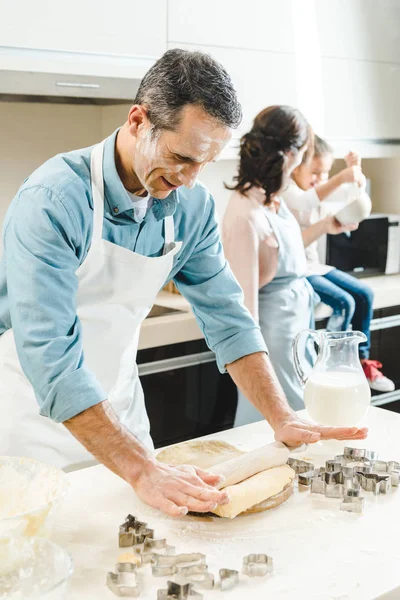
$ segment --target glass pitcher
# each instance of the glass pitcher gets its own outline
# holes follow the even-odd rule
[[[367,414],[371,397],[370,389],[359,359],[358,348],[359,343],[367,339],[363,333],[358,331],[334,332],[318,332],[310,330],[306,330],[299,333],[294,340],[293,345],[294,366],[298,377],[304,388],[304,402],[310,417],[315,421],[324,425],[337,426],[357,426]],[[318,356],[311,373],[307,379],[301,365],[299,353],[299,345],[305,334],[309,337],[318,345]]]

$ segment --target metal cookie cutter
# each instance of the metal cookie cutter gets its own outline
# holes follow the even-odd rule
[[[325,471],[326,470],[322,467],[320,468],[314,469],[303,473],[299,473],[298,477],[298,481],[299,485],[308,486],[310,486],[313,479],[322,475]]]
[[[333,472],[340,471],[342,467],[342,462],[335,459],[331,460],[327,460],[325,464],[325,470],[330,473]]]
[[[372,471],[376,473],[389,473],[391,476],[391,483],[393,487],[398,487],[400,483],[400,464],[395,461],[386,461],[376,460],[371,463]]]
[[[344,475],[342,471],[336,471],[332,472],[324,472],[325,487],[324,492],[326,497],[331,498],[342,498],[344,494],[344,489],[345,479]]]
[[[137,518],[130,514],[126,518],[125,522],[119,527],[119,547],[127,547],[143,543],[146,538],[153,538],[154,534],[154,530],[148,528],[146,523],[140,522]]]
[[[146,538],[143,545],[139,548],[135,548],[139,553],[143,564],[151,562],[151,560],[159,555],[169,555],[167,556],[175,555],[175,547],[168,545],[168,544],[165,538],[161,539]]]
[[[375,451],[366,449],[362,449],[349,447],[345,447],[343,455],[345,459],[350,460],[366,460],[368,461],[377,460],[379,453]]]
[[[314,469],[314,465],[313,464],[303,460],[294,458],[293,457],[289,457],[287,461],[287,464],[294,470],[296,474],[303,473]]]
[[[344,494],[346,479],[342,471],[328,472],[325,471],[316,476],[311,479],[311,493],[323,494],[329,498],[342,498]]]
[[[226,591],[232,588],[239,583],[239,571],[235,570],[223,568],[219,570],[220,582],[220,587],[221,591]]]
[[[186,600],[191,597],[195,597],[199,600],[202,600],[203,596],[194,590],[192,584],[186,583],[167,581],[167,590],[158,590],[157,595],[157,600]]]
[[[244,573],[252,577],[262,577],[268,574],[273,572],[273,559],[265,554],[251,554],[243,557],[243,573]]]
[[[182,554],[170,556],[168,555],[155,555],[152,559],[152,572],[153,576],[158,577],[168,575],[173,575],[182,569],[182,568],[206,563],[206,555],[199,553],[192,553],[188,554]]]
[[[367,473],[362,473],[356,472],[356,477],[363,490],[370,491],[374,493],[374,495],[385,494],[389,492],[391,488],[391,474]]]
[[[340,510],[349,512],[353,512],[361,514],[363,512],[364,502],[364,497],[361,496],[360,488],[358,487],[356,488],[348,489],[343,499],[343,501],[340,505]]]
[[[183,577],[196,588],[207,589],[212,589],[214,586],[214,575],[208,572],[208,566],[204,564],[199,564],[191,566],[187,567],[184,567],[179,570],[179,575]]]
[[[137,581],[136,566],[132,563],[118,563],[116,566],[116,573],[112,572],[108,572],[107,575],[106,584],[111,591],[116,595],[120,597],[138,597],[140,594],[140,589]]]

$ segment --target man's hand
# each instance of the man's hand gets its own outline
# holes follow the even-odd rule
[[[351,151],[344,157],[344,159],[347,167],[358,166],[356,167],[361,167],[361,156],[355,152]]]
[[[221,482],[221,477],[207,472],[197,467],[185,465],[181,466],[172,466],[155,461],[146,464],[140,476],[131,484],[139,498],[147,504],[162,511],[171,516],[178,516],[185,515],[188,511],[203,512],[212,511],[217,505],[229,502],[228,494],[213,487]]]
[[[305,443],[314,443],[323,440],[333,439],[342,440],[347,440],[366,439],[368,432],[368,428],[346,427],[333,427],[314,424],[300,418],[294,412],[293,415],[282,421],[275,429],[275,439],[286,444],[288,446],[299,446]]]
[[[208,512],[218,505],[229,501],[227,493],[216,489],[221,480],[220,476],[207,473],[201,469],[189,466],[174,467],[158,462],[154,457],[128,429],[120,423],[117,415],[108,401],[104,401],[86,410],[65,422],[65,426],[88,451],[107,467],[130,484],[141,499],[148,504],[172,516],[186,514],[189,510],[199,512]]]
[[[326,219],[326,233],[333,235],[337,235],[346,232],[355,231],[358,227],[358,223],[343,225],[336,219],[334,215],[330,215],[324,219]]]

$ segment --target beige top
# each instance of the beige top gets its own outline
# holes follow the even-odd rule
[[[260,188],[253,188],[245,196],[236,191],[231,194],[224,216],[222,226],[222,236],[225,254],[236,277],[244,292],[244,303],[258,323],[258,291],[273,279],[276,273],[278,262],[278,243],[269,223],[266,212],[269,208],[264,206],[265,192]]]

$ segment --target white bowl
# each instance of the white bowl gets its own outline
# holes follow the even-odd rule
[[[34,538],[18,537],[6,540],[0,538],[0,552],[2,556],[0,567],[0,599],[4,598],[15,600],[26,600],[30,599],[45,600],[65,600],[68,583],[73,571],[73,562],[69,553],[49,540],[42,538]]]
[[[2,456],[0,460],[0,537],[14,537],[18,535],[29,536],[40,536],[47,537],[51,535],[54,525],[57,510],[68,489],[68,482],[64,472],[54,467],[38,461],[22,457],[12,457]]]
[[[343,225],[347,225],[352,224],[359,223],[368,217],[371,211],[372,205],[369,196],[363,193],[358,197],[357,197],[351,201],[335,214],[335,218]]]

